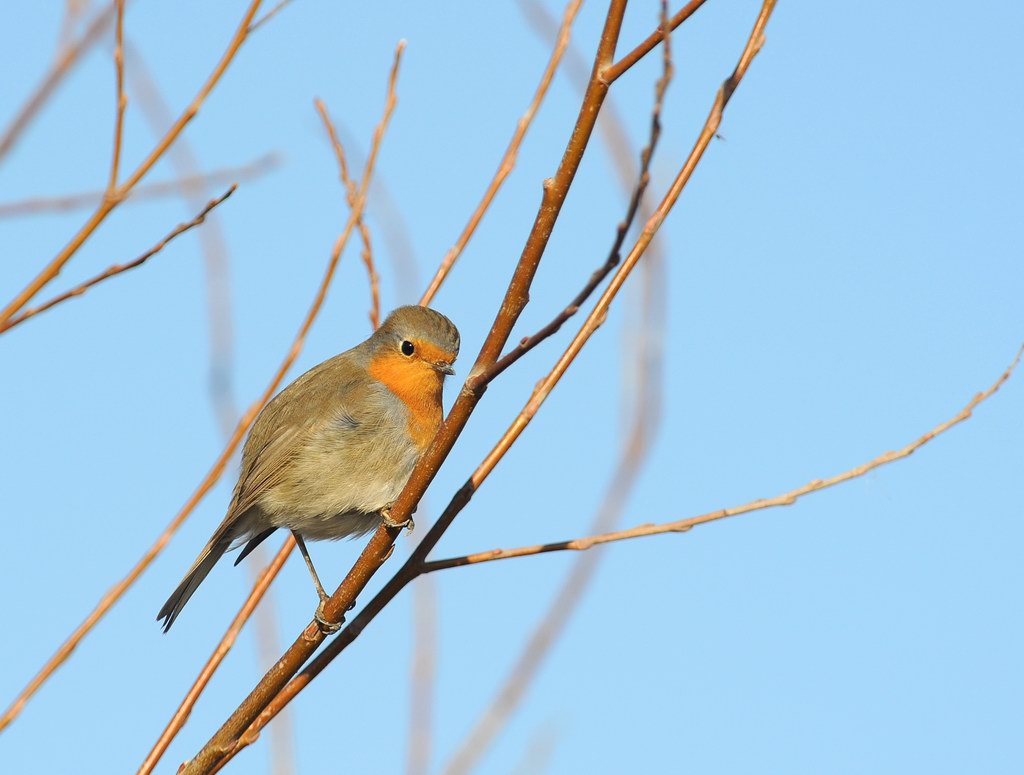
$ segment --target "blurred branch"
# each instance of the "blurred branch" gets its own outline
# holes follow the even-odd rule
[[[267,173],[279,165],[280,159],[275,153],[265,155],[246,165],[215,170],[208,173],[197,173],[183,176],[174,180],[138,185],[126,196],[125,203],[129,204],[177,195],[192,195],[203,196],[204,192],[231,182],[242,183]],[[0,219],[28,216],[73,210],[95,205],[103,198],[104,190],[91,191],[52,197],[36,197],[19,201],[0,203]]]
[[[325,105],[320,99],[315,99],[314,104],[323,122],[335,154],[339,169],[339,175],[345,191],[349,207],[353,207],[358,195],[357,184],[351,179],[344,150],[338,138],[336,130]],[[373,260],[371,236],[364,218],[360,217],[357,224],[363,246],[362,258],[367,270],[371,299],[369,316],[372,330],[376,330],[380,323],[379,277]]]
[[[292,2],[292,0],[280,0],[275,6],[268,11],[259,19],[253,22],[249,29],[249,33],[251,34],[270,20]]]
[[[234,193],[238,185],[232,185],[223,195],[209,202],[197,216],[188,222],[180,224],[151,249],[132,261],[124,264],[114,264],[99,274],[67,291],[56,296],[44,303],[24,311],[0,326],[1,333],[48,309],[71,298],[83,295],[88,289],[107,279],[140,266],[163,249],[166,245],[185,232],[203,223],[210,212]]]
[[[625,9],[625,0],[612,0],[598,46],[593,79],[589,86],[561,162],[553,178],[545,181],[542,200],[535,221],[494,321],[461,392],[444,423],[421,458],[390,512],[395,525],[402,525],[409,517],[457,440],[486,389],[486,384],[475,377],[497,360],[529,298],[529,290],[563,204],[591,136],[598,113],[608,89],[599,74],[611,64]],[[279,660],[183,771],[189,775],[212,772],[258,735],[258,725],[249,726],[258,719],[327,636],[320,624],[314,619]],[[401,529],[382,522],[337,590],[321,608],[327,622],[339,623],[370,579],[390,555]],[[407,562],[419,564],[450,524],[443,514]]]
[[[125,181],[105,196],[93,214],[69,242],[7,305],[0,313],[0,325],[6,322],[21,310],[42,288],[56,277],[67,262],[93,233],[111,212],[164,154],[198,112],[206,98],[217,84],[246,38],[252,19],[259,8],[261,0],[252,0],[226,51],[191,103],[186,108],[164,136]]]
[[[116,100],[114,141],[111,164],[110,175],[106,191],[106,197],[114,194],[117,184],[122,148],[124,115],[127,104],[127,99],[124,89],[124,70],[123,21],[125,0],[116,0],[115,46],[113,54],[116,74]]]
[[[449,568],[558,551],[584,551],[601,544],[658,534],[686,532],[698,525],[769,508],[792,505],[805,496],[863,476],[876,469],[909,456],[930,441],[972,416],[974,409],[991,396],[1007,381],[1021,360],[1023,346],[1010,365],[990,387],[977,395],[954,417],[938,425],[917,439],[899,450],[886,452],[861,465],[826,479],[817,479],[784,494],[769,498],[758,499],[736,507],[726,508],[689,518],[660,524],[644,524],[630,529],[611,532],[561,542],[504,550],[500,549],[425,563],[423,573]]]
[[[301,673],[288,680],[325,637],[316,622],[311,622],[292,646],[184,771],[191,774],[216,770],[258,737],[260,730],[361,633],[368,623],[420,572],[425,559],[489,473],[522,432],[590,337],[606,318],[608,308],[671,209],[718,128],[725,107],[762,44],[764,27],[774,7],[774,0],[765,1],[735,70],[720,88],[696,145],[635,244],[570,345],[551,371],[535,388],[532,397],[497,445],[458,492],[406,562],[367,605]],[[609,88],[604,73],[611,63],[626,3],[612,0],[598,49],[594,70],[566,151],[555,177],[546,181],[540,210],[496,319],[455,405],[390,512],[398,524],[408,517],[461,432],[487,385],[484,374],[497,360],[528,297],[530,285]],[[329,621],[340,622],[360,591],[388,556],[399,530],[381,524],[352,569],[323,609]]]
[[[454,245],[447,252],[419,303],[424,306],[429,305],[469,241],[504,181],[514,168],[521,143],[547,92],[569,40],[572,26],[583,0],[570,0],[565,9],[561,26],[552,53],[530,104],[519,120],[515,131],[496,172],[477,207]]]
[[[0,136],[0,161],[4,158],[14,146],[43,106],[53,94],[60,83],[81,60],[83,56],[98,42],[109,27],[115,16],[117,3],[112,2],[94,17],[80,38],[62,47],[56,60],[35,90]]]
[[[626,341],[627,354],[636,349],[638,382],[633,398],[635,405],[630,413],[631,426],[624,438],[618,461],[604,497],[591,525],[591,532],[608,530],[619,521],[649,453],[652,437],[651,430],[656,429],[661,408],[661,374],[660,349],[654,349],[655,357],[647,356],[652,340],[662,333],[664,322],[664,288],[656,255],[652,252],[644,262],[644,296],[641,303],[643,326],[636,341]],[[601,554],[584,555],[577,561],[492,700],[461,744],[443,772],[449,775],[461,775],[473,769],[506,724],[526,693],[551,647],[562,633],[597,569]],[[639,174],[630,197],[625,218],[618,226],[608,260],[592,277],[579,296],[554,322],[554,330],[578,308],[602,279],[618,264],[622,245],[636,215],[650,176],[650,166],[661,131],[660,119],[665,95],[673,74],[669,42],[665,40],[662,74],[656,84],[647,146],[640,153]],[[663,28],[667,22],[667,6],[663,0],[661,14]],[[524,354],[532,337],[523,340],[518,351]],[[627,357],[623,367],[632,365]]]

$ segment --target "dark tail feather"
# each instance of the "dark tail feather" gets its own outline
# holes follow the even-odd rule
[[[236,566],[259,545],[278,529],[275,527],[271,527],[258,534],[247,542],[233,564]]]
[[[229,548],[234,537],[234,530],[219,530],[203,550],[180,584],[164,604],[157,617],[158,621],[163,619],[163,629],[166,634],[183,608],[200,584],[206,577],[220,558]]]

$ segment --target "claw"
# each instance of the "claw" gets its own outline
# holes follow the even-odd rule
[[[324,613],[324,605],[327,600],[321,600],[315,612],[314,617],[322,632],[326,635],[330,635],[335,633],[340,630],[345,620],[344,615],[340,622],[333,622],[327,619]]]
[[[391,515],[391,508],[393,504],[389,504],[380,511],[383,523],[388,527],[394,529],[401,529],[406,528],[410,533],[414,530],[415,524],[412,517],[407,517],[404,521],[400,522],[395,521]]]

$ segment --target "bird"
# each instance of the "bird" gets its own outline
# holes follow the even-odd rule
[[[445,377],[452,375],[461,342],[458,330],[446,316],[427,307],[405,306],[393,310],[368,340],[311,368],[275,396],[258,415],[244,444],[239,476],[225,517],[157,616],[166,633],[194,592],[225,552],[243,545],[235,566],[277,529],[290,530],[307,565],[320,600],[315,617],[324,627],[323,606],[327,598],[303,540],[332,540],[363,535],[376,528],[382,520],[393,527],[405,527],[391,522],[390,509],[442,423],[442,396]]]

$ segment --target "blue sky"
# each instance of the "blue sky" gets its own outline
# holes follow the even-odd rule
[[[664,227],[669,321],[664,335],[665,405],[650,461],[629,500],[623,524],[671,520],[780,493],[902,446],[955,413],[1005,369],[1024,338],[1020,225],[1024,125],[1018,33],[1024,13],[1015,3],[781,3],[767,29],[767,42],[729,107],[720,133]],[[538,741],[550,747],[547,772],[1019,772],[1024,714],[1022,514],[1024,375],[1017,375],[971,419],[906,460],[790,507],[606,548],[592,587],[478,772],[511,773]],[[379,115],[395,42],[408,40],[396,112],[379,160],[380,179],[407,223],[417,269],[396,269],[383,234],[395,226],[379,186],[369,206],[386,308],[412,301],[481,196],[549,54],[513,3],[347,4],[297,0],[251,38],[186,134],[204,169],[243,165],[271,151],[283,160],[270,174],[244,184],[216,213],[230,249],[235,401],[244,407],[264,389],[307,309],[346,211],[334,161],[311,102],[323,97],[359,158]],[[222,447],[207,389],[209,346],[202,256],[195,230],[141,268],[2,336],[3,492],[0,703],[5,704],[174,515]],[[0,738],[0,770],[16,772],[124,772],[138,766],[246,592],[245,569],[218,566],[167,637],[153,617],[222,515],[234,480],[229,474],[202,504],[152,567]],[[525,434],[442,541],[437,556],[583,535],[613,468],[621,433],[623,307],[620,303]],[[439,643],[431,771],[440,771],[488,702],[575,560],[565,553],[437,574]],[[402,772],[406,756],[412,596],[405,593],[293,705],[298,771]],[[480,346],[579,105],[574,88],[559,76],[523,147],[517,167],[435,303],[463,332],[462,377]],[[76,69],[0,169],[0,201],[93,189],[106,182],[113,117],[111,50],[101,45]],[[662,192],[691,146],[721,80],[732,70],[760,3],[711,0],[673,39],[676,67],[650,194]],[[604,256],[625,202],[604,146],[589,148],[515,336],[529,333],[560,309]],[[175,112],[189,101],[230,39],[244,3],[131,3],[125,27]],[[519,363],[491,388],[417,514],[421,529],[480,461],[568,341],[567,331]],[[24,4],[0,31],[0,124],[5,124],[50,63],[63,3]],[[193,212],[176,198],[120,207],[53,285],[60,289],[145,250]],[[291,377],[367,335],[365,275],[353,243]],[[158,770],[169,773],[202,744],[263,672],[251,634],[244,634]],[[87,211],[0,221],[0,284],[7,298],[70,238]],[[611,89],[637,148],[644,139],[659,58],[650,56]],[[298,633],[315,604],[303,564],[292,559],[273,590],[283,641]],[[335,585],[360,548],[349,542],[311,546],[322,577]],[[126,116],[125,169],[133,167],[155,141],[133,100]],[[656,25],[657,3],[631,3],[619,48],[622,52]],[[585,3],[573,39],[590,56],[606,5]],[[268,773],[267,735],[235,762],[238,772]],[[146,180],[174,177],[163,161]]]

